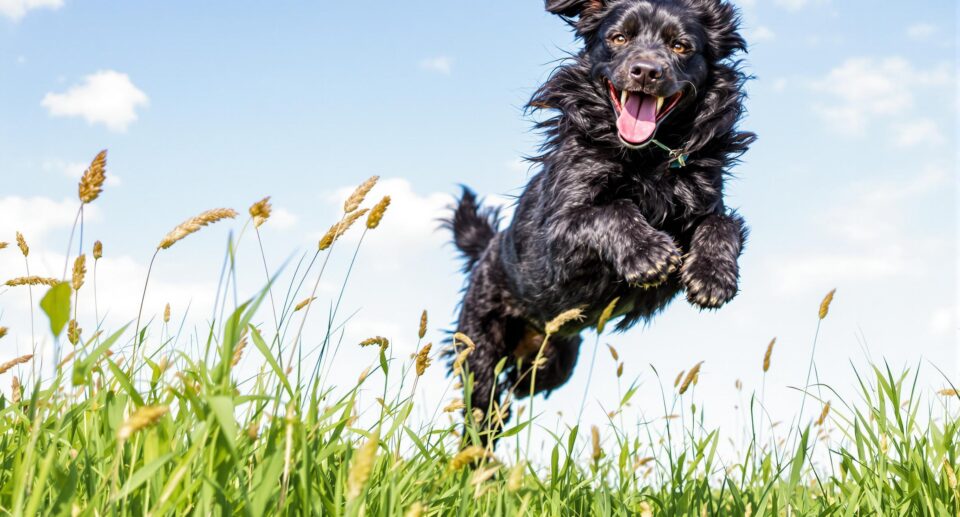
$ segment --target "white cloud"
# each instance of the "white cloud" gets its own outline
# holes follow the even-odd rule
[[[133,84],[128,75],[111,70],[101,70],[85,77],[83,82],[73,86],[63,93],[47,93],[40,105],[46,108],[51,116],[76,116],[84,118],[90,125],[98,123],[104,124],[111,131],[124,132],[138,117],[136,110],[149,104],[148,96]]]
[[[746,31],[746,37],[748,41],[752,43],[768,41],[775,39],[775,34],[773,30],[766,26],[759,26],[754,29]]]
[[[862,135],[877,122],[890,121],[896,124],[890,131],[901,141],[899,129],[907,123],[917,127],[918,122],[906,118],[915,104],[915,93],[919,89],[944,87],[952,81],[949,65],[945,65],[933,70],[918,70],[906,60],[897,56],[880,60],[865,58],[851,58],[832,70],[823,78],[812,82],[810,88],[821,98],[834,101],[815,105],[815,110],[835,131],[852,136]],[[904,78],[911,78],[908,83]]]
[[[59,202],[45,197],[32,197],[28,198],[13,196],[0,198],[0,213],[5,214],[0,220],[0,241],[11,241],[17,231],[23,233],[31,248],[41,243],[50,231],[71,226],[79,208],[79,200],[65,199]],[[85,211],[85,218],[96,221],[99,217],[99,212],[96,206],[90,204]]]
[[[773,83],[773,90],[779,93],[785,91],[788,85],[788,80],[785,78],[777,78]]]
[[[933,120],[926,118],[917,118],[919,119],[905,121],[895,126],[895,143],[901,147],[913,147],[921,144],[930,145],[939,145],[946,141],[939,126]]]
[[[29,10],[44,8],[56,10],[63,6],[63,0],[0,0],[0,14],[12,20],[17,21],[24,17]]]
[[[444,75],[448,75],[452,72],[453,60],[447,56],[435,56],[437,57],[426,58],[420,61],[419,67],[423,70],[439,73]]]
[[[827,0],[775,0],[775,4],[790,11],[798,11],[810,5],[826,3]]]
[[[283,208],[274,208],[270,218],[266,223],[274,228],[282,230],[288,229],[293,227],[299,222],[299,217],[295,214]]]
[[[86,169],[88,168],[89,164],[84,162],[67,161],[59,159],[47,159],[42,162],[41,167],[44,171],[59,173],[69,178],[79,180]],[[106,178],[106,186],[119,186],[121,183],[121,178],[111,172],[108,167]]]
[[[922,201],[924,197],[942,190],[950,181],[950,175],[941,168],[929,166],[903,180],[876,180],[858,183],[838,194],[845,201],[822,213],[819,224],[823,229],[823,244],[825,251],[790,253],[783,256],[773,257],[769,265],[771,277],[783,291],[794,293],[814,288],[808,280],[815,277],[820,285],[835,285],[883,281],[906,281],[917,275],[937,269],[935,261],[950,254],[943,241],[919,234],[906,226],[901,214],[910,210],[911,205]],[[921,255],[915,253],[919,248],[927,251]]]
[[[926,23],[918,23],[911,25],[906,29],[906,33],[909,38],[915,40],[925,40],[933,36],[938,32],[938,28],[934,25]]]

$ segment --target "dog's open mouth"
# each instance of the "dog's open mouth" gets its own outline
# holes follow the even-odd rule
[[[629,146],[634,147],[644,146],[652,140],[656,132],[657,127],[678,104],[683,94],[682,90],[669,97],[658,97],[640,92],[624,90],[618,91],[611,81],[607,81],[611,98],[617,117],[617,126],[620,139]]]

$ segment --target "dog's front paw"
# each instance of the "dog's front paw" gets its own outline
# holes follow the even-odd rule
[[[686,290],[687,298],[690,303],[704,309],[717,309],[734,298],[738,292],[738,266],[736,260],[711,258],[691,253],[685,261],[681,271],[681,278]]]
[[[682,261],[680,250],[670,236],[660,231],[646,237],[643,242],[632,249],[617,263],[618,272],[629,283],[647,287],[651,287],[665,282],[670,274],[676,271],[680,268]]]

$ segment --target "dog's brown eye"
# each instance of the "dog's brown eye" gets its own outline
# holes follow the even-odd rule
[[[685,43],[677,41],[672,44],[672,49],[675,53],[682,54],[688,53],[690,49]]]
[[[627,38],[622,34],[617,34],[611,35],[610,41],[615,45],[622,45],[626,43],[627,42]]]

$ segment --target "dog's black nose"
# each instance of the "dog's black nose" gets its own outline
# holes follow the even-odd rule
[[[630,69],[631,77],[641,82],[650,81],[657,81],[663,77],[664,70],[662,66],[653,62],[647,61],[640,61],[633,63]]]

